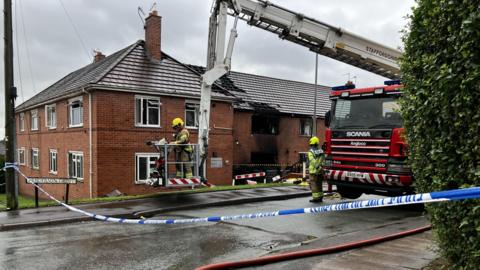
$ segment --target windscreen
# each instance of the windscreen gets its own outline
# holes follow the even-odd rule
[[[396,100],[398,97],[375,97],[367,98],[363,97],[361,98],[353,98],[345,99],[339,98],[333,102],[333,113],[332,117],[331,128],[338,129],[372,129],[395,128],[403,126],[401,116],[399,111],[400,107]]]

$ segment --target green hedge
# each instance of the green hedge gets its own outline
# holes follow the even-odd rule
[[[474,186],[480,186],[480,0],[418,0],[410,19],[410,23],[404,35],[405,50],[401,63],[405,93],[402,103],[402,110],[410,148],[410,158],[416,179],[415,185],[419,192],[424,192]],[[456,269],[480,269],[480,200],[461,202],[451,202],[432,205],[427,208],[430,214],[442,253]]]

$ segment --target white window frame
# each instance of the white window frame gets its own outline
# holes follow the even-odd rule
[[[26,148],[22,147],[18,149],[17,150],[17,161],[19,164],[20,165],[24,165],[26,164],[26,160],[25,149]],[[23,163],[22,160],[20,158],[20,153],[22,152],[23,154]]]
[[[56,175],[58,172],[58,153],[56,149],[50,149],[49,152],[49,173],[54,174]]]
[[[56,127],[56,118],[57,120],[56,113],[56,104],[45,105],[45,124],[47,128],[51,129],[55,129]],[[53,108],[53,113],[50,113],[50,112]]]
[[[160,128],[161,126],[161,108],[162,104],[159,96],[151,96],[135,95],[134,116],[135,126],[138,127],[153,127]],[[147,124],[143,124],[143,123],[145,119],[141,119],[143,118],[143,112],[144,110],[143,105],[141,109],[140,116],[137,115],[137,110],[138,112],[137,105],[137,100],[141,100],[140,101],[141,106],[146,98],[146,100],[154,100],[158,102],[158,124],[148,124],[149,118],[148,120],[149,113],[147,111],[147,117],[146,122]]]
[[[198,129],[199,122],[199,118],[200,106],[199,101],[186,100],[185,103],[185,112],[184,116],[185,122],[185,127],[191,129]],[[187,124],[187,111],[194,111],[194,118],[195,126],[191,126]],[[187,109],[187,106],[194,106],[195,108],[194,110],[190,109]]]
[[[67,156],[67,160],[68,176],[72,178],[75,178],[79,180],[83,180],[84,178],[84,157],[83,152],[77,151],[68,151]],[[71,168],[73,166],[70,166],[70,155],[76,159],[72,160],[74,162],[73,167],[75,171],[72,175]],[[78,158],[81,158],[81,169],[78,171],[77,170],[77,162],[79,161]],[[80,172],[81,172],[81,176],[77,173]]]
[[[73,128],[78,127],[83,127],[83,98],[81,95],[80,97],[76,97],[68,100],[68,121],[69,127]],[[79,104],[80,106],[80,123],[74,124],[72,124],[73,120],[72,106],[76,104]]]
[[[39,159],[40,159],[39,149],[37,148],[32,148],[31,153],[31,163],[32,169],[36,169],[36,170],[40,169]],[[36,165],[35,162],[35,155],[36,157]]]
[[[135,184],[143,184],[149,179],[139,179],[140,177],[140,171],[138,167],[140,157],[141,158],[146,158],[150,159],[150,158],[154,157],[159,158],[161,154],[157,153],[136,153],[135,156],[135,167],[134,165],[135,173]],[[149,159],[150,164],[149,168],[147,168],[147,176],[148,178],[151,170],[151,165],[155,166],[155,163],[152,164],[150,160]]]
[[[305,136],[309,137],[313,136],[313,120],[314,119],[305,117],[306,118],[299,118],[299,132],[300,136]],[[302,123],[306,123],[302,121],[310,121],[311,126],[310,127],[310,134],[302,134]],[[304,128],[303,128],[304,130],[306,129]]]
[[[19,114],[19,128],[20,132],[26,131],[25,130],[25,115],[23,112]]]
[[[39,130],[39,120],[38,109],[35,109],[30,111],[31,125],[31,129],[32,131],[36,131]]]

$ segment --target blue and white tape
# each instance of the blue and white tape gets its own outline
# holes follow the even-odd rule
[[[238,215],[224,216],[214,216],[201,218],[183,219],[127,219],[110,217],[87,212],[64,203],[56,199],[47,192],[37,185],[33,184],[50,198],[60,204],[72,211],[100,220],[104,221],[120,223],[137,224],[175,224],[198,223],[227,221],[262,218],[268,217],[303,214],[317,213],[374,208],[413,204],[439,202],[480,198],[480,187],[475,187],[469,188],[435,192],[401,196],[340,203],[315,207],[291,209],[268,212],[264,212]],[[13,167],[24,177],[28,179],[16,166]]]

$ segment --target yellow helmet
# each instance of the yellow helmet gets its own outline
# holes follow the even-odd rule
[[[318,145],[320,141],[318,137],[314,136],[315,137],[311,137],[309,141],[309,145]]]
[[[184,121],[180,118],[176,118],[174,119],[173,119],[172,123],[172,127],[181,126],[185,125],[184,124]]]

